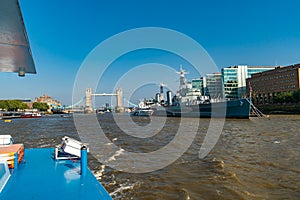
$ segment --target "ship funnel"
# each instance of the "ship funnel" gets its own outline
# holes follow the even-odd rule
[[[160,102],[160,94],[158,93],[156,93],[155,98],[156,102]]]
[[[167,93],[167,105],[170,106],[172,105],[172,92],[171,91],[167,91],[166,95]]]

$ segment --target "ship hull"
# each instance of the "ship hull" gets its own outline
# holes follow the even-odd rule
[[[32,115],[21,115],[20,118],[39,118],[42,116]]]
[[[249,100],[245,99],[241,99],[237,100],[221,102],[204,104],[192,105],[187,106],[181,105],[165,107],[165,109],[156,110],[153,115],[159,116],[178,117],[194,117],[198,118],[203,117],[211,118],[209,117],[228,118],[249,118],[250,114],[250,104]]]
[[[20,116],[20,118],[39,118],[42,116],[40,115],[42,114],[38,113],[24,112],[26,113],[22,113]]]
[[[151,116],[152,115],[154,111],[151,109],[139,109],[131,113],[132,116]]]

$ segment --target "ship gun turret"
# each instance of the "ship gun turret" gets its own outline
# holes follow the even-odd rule
[[[80,142],[80,141],[74,139],[67,136],[63,136],[61,144],[57,145],[55,149],[55,158],[56,160],[73,159],[77,159],[81,158],[82,150],[82,149],[86,149],[88,153],[89,149],[88,148],[88,144]]]

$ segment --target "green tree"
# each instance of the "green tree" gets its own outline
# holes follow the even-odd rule
[[[0,100],[0,109],[4,110],[8,110],[8,105],[6,100]]]
[[[300,89],[298,90],[293,92],[292,96],[293,102],[297,103],[300,102]]]
[[[22,102],[21,103],[20,105],[19,103],[19,109],[25,110],[23,109],[28,109],[28,105]]]
[[[284,102],[287,103],[291,103],[293,101],[292,94],[294,93],[290,92],[286,92],[284,95]]]
[[[34,102],[33,104],[33,108],[38,109],[40,111],[46,111],[50,108],[49,107],[47,103]]]
[[[300,90],[296,90],[298,91],[290,92],[286,92],[277,94],[274,98],[274,103],[294,103],[292,102],[296,103],[300,102]]]
[[[0,108],[8,111],[17,111],[19,109],[24,109],[28,108],[27,104],[24,103],[19,100],[1,100],[0,103]]]

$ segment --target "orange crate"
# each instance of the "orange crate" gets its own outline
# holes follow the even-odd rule
[[[0,158],[2,158],[6,159],[8,164],[9,168],[14,168],[14,157],[17,152],[18,154],[18,163],[19,163],[23,160],[24,156],[24,145],[22,144],[13,144],[11,145],[5,146],[1,146],[0,149]]]

